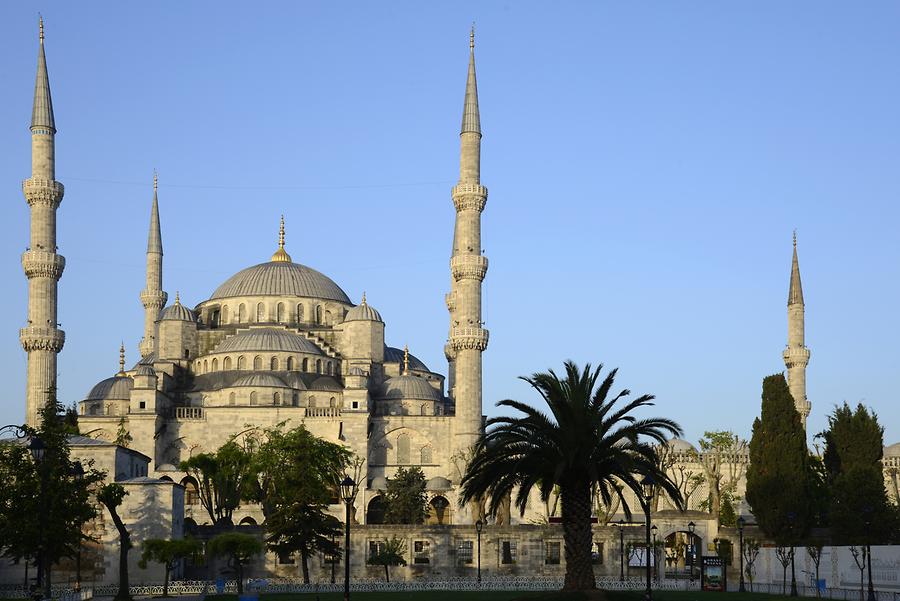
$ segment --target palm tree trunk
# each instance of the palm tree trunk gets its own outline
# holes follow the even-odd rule
[[[586,483],[568,483],[561,486],[562,514],[566,567],[563,590],[568,591],[595,590],[596,586],[591,560],[591,503],[590,486]]]

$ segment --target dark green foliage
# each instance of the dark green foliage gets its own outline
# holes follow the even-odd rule
[[[822,433],[825,443],[825,449],[823,461],[829,477],[833,481],[842,473],[857,467],[870,467],[881,462],[883,451],[883,428],[878,424],[877,416],[860,403],[854,412],[846,402],[842,406],[836,407],[833,414],[828,418],[829,429]]]
[[[795,544],[804,538],[812,524],[812,490],[813,474],[811,470],[805,432],[783,373],[763,378],[761,418],[755,419],[750,444],[750,465],[747,472],[747,498],[761,530],[779,544]]]
[[[230,567],[236,571],[238,587],[238,595],[243,594],[243,568],[263,551],[263,543],[253,535],[231,532],[218,535],[211,539],[206,547],[211,556],[227,558]]]
[[[424,474],[419,466],[407,468],[399,468],[393,478],[388,480],[385,495],[385,523],[392,524],[422,524],[427,516],[427,496],[425,490],[426,482]]]
[[[666,443],[669,437],[681,434],[681,428],[672,420],[661,418],[637,418],[631,413],[651,404],[652,396],[645,395],[616,407],[630,392],[626,389],[608,399],[617,372],[613,369],[598,386],[601,367],[593,369],[587,364],[582,372],[572,361],[566,361],[562,380],[552,371],[535,374],[525,380],[540,394],[550,409],[550,416],[523,402],[505,400],[497,404],[521,412],[521,417],[496,417],[488,420],[486,433],[477,445],[462,481],[461,503],[489,497],[488,512],[495,517],[509,494],[523,515],[532,489],[538,488],[542,502],[547,503],[557,486],[561,496],[566,565],[564,590],[588,590],[596,587],[591,561],[591,527],[592,491],[596,490],[605,506],[617,497],[629,518],[632,513],[622,488],[628,488],[641,495],[640,482],[643,476],[651,476],[678,508],[684,506],[680,490],[660,466],[655,447]]]
[[[737,523],[737,513],[735,508],[735,504],[733,496],[729,491],[721,494],[720,500],[719,521],[721,526],[732,527],[736,527]]]
[[[163,596],[168,597],[168,586],[170,573],[183,558],[196,558],[202,554],[202,543],[196,539],[188,537],[188,538],[170,540],[162,539],[146,539],[142,545],[142,556],[138,565],[145,570],[149,562],[163,564],[165,570]]]
[[[405,541],[395,536],[387,540],[376,548],[379,549],[367,558],[367,562],[371,565],[380,565],[384,567],[386,581],[389,582],[389,566],[408,565],[405,559],[406,547]]]
[[[129,586],[128,563],[128,554],[132,546],[130,534],[118,513],[118,508],[122,503],[124,498],[128,493],[120,484],[110,483],[101,487],[97,494],[97,500],[106,507],[113,521],[119,535],[120,542],[119,571],[119,588],[115,597],[115,601],[126,601],[131,599]]]
[[[250,477],[250,466],[252,459],[252,449],[238,444],[233,439],[221,447],[214,453],[201,453],[181,462],[180,469],[193,476],[198,481],[201,504],[207,511],[212,524],[230,523],[233,512],[239,505]]]
[[[80,433],[78,423],[79,410],[77,402],[74,401],[68,408],[66,408],[63,420],[66,432],[71,435],[79,435]]]
[[[128,430],[127,430],[124,416],[120,418],[117,429],[116,437],[114,441],[115,444],[128,448],[133,440],[133,438]]]

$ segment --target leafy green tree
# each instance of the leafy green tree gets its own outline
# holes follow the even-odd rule
[[[705,505],[708,511],[719,520],[722,525],[733,526],[733,521],[727,512],[724,516],[730,523],[723,522],[723,505],[726,495],[731,504],[730,512],[734,513],[733,505],[738,484],[744,477],[746,469],[746,462],[735,459],[748,452],[748,442],[730,431],[707,431],[699,441],[701,453],[700,461],[704,468],[709,486],[709,499]]]
[[[406,549],[406,545],[403,540],[395,536],[387,540],[382,544],[377,546],[375,551],[368,557],[367,562],[371,565],[380,565],[384,567],[386,582],[390,582],[389,575],[389,567],[399,565],[406,566],[407,564],[405,557]]]
[[[51,567],[65,557],[74,557],[84,539],[83,526],[96,516],[91,490],[105,477],[103,473],[90,468],[82,477],[76,477],[75,463],[71,460],[68,439],[68,429],[63,418],[63,406],[56,401],[55,392],[40,411],[40,426],[36,429],[27,429],[29,435],[38,436],[44,444],[44,455],[38,463],[34,461],[26,444],[0,444],[0,521],[0,540],[4,544],[1,553],[15,560],[30,559],[37,561],[38,579],[42,584],[45,598],[50,598]]]
[[[385,494],[385,523],[392,524],[420,524],[425,521],[427,514],[427,505],[426,482],[424,474],[419,466],[407,468],[399,468],[393,478],[388,479]]]
[[[825,450],[823,459],[831,494],[829,514],[833,533],[838,543],[848,545],[876,544],[890,542],[897,527],[885,488],[881,462],[883,450],[883,428],[878,424],[877,416],[861,404],[854,410],[846,402],[829,417],[829,429],[822,435],[825,441]]]
[[[214,557],[223,557],[227,559],[229,566],[236,571],[238,590],[239,595],[243,594],[243,571],[245,566],[253,561],[253,559],[263,551],[263,543],[254,536],[235,532],[230,532],[218,535],[212,538],[207,545],[208,552]]]
[[[230,523],[234,511],[239,505],[251,475],[250,468],[253,454],[252,449],[240,445],[232,439],[213,453],[201,453],[181,462],[180,469],[197,479],[201,504],[206,509],[212,524]]]
[[[165,571],[163,597],[168,597],[168,591],[169,577],[172,570],[177,566],[178,562],[184,559],[197,557],[202,554],[202,543],[196,539],[187,536],[187,538],[170,540],[164,539],[146,539],[142,545],[142,556],[138,565],[143,569],[147,568],[148,563],[159,563],[163,565]]]
[[[343,532],[342,524],[338,519],[324,511],[320,506],[300,503],[281,505],[266,522],[267,538],[268,547],[276,553],[299,553],[301,560],[301,570],[304,583],[310,583],[309,558],[317,552],[332,556],[341,556],[341,546],[332,540]]]
[[[132,547],[131,536],[118,513],[119,508],[128,492],[119,483],[109,483],[101,487],[97,494],[97,500],[108,510],[119,535],[119,588],[115,597],[115,601],[127,601],[131,599],[129,584],[128,561],[128,553]]]
[[[660,467],[654,444],[663,445],[669,437],[682,433],[677,423],[665,418],[636,418],[631,412],[652,404],[652,395],[645,395],[617,407],[617,403],[631,393],[626,389],[608,399],[617,372],[613,369],[598,386],[601,367],[593,369],[587,364],[582,372],[574,362],[566,361],[562,380],[551,370],[524,378],[543,398],[551,411],[548,415],[527,404],[512,400],[499,401],[498,405],[516,410],[524,416],[491,418],[462,480],[460,504],[482,497],[490,498],[488,511],[496,516],[506,495],[513,495],[515,506],[524,514],[531,491],[537,487],[542,502],[547,503],[556,485],[560,490],[566,565],[564,590],[588,590],[597,588],[591,562],[591,493],[594,489],[606,505],[617,495],[626,514],[631,515],[623,489],[630,489],[641,496],[641,478],[648,475],[665,490],[679,509],[684,505],[678,487]]]
[[[124,415],[119,419],[116,437],[113,443],[128,448],[133,440],[133,438],[126,426]]]

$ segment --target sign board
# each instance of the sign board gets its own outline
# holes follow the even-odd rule
[[[627,562],[629,567],[647,567],[647,559],[649,559],[651,566],[655,566],[656,562],[652,550],[648,555],[646,547],[632,547],[628,553],[628,558]]]
[[[726,591],[726,568],[724,558],[717,556],[703,556],[701,559],[701,590],[708,591],[718,591],[722,592]]]

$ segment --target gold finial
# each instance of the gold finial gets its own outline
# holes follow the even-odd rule
[[[797,232],[795,228],[793,231],[793,245],[796,250],[797,242]]]
[[[409,375],[409,354],[408,345],[404,345],[404,375]]]
[[[277,251],[273,255],[271,259],[272,262],[291,262],[291,257],[284,249],[285,238],[284,217],[285,216],[281,215],[279,233],[279,246]]]
[[[42,16],[39,12],[39,35],[40,43],[43,44],[44,40],[44,25]]]
[[[125,367],[125,353],[124,342],[122,341],[120,345],[119,354],[119,364],[120,368],[117,375],[124,376],[125,374],[124,365]]]
[[[367,303],[366,299],[366,295],[365,291],[363,291],[362,296],[361,305],[365,306]]]
[[[470,34],[470,50],[474,50],[475,28],[475,23],[473,22],[471,27]]]
[[[154,169],[153,176],[153,188],[155,193],[157,192],[158,188],[158,173],[156,169]]]
[[[179,291],[176,291],[175,301],[175,305],[180,305],[180,298]]]

